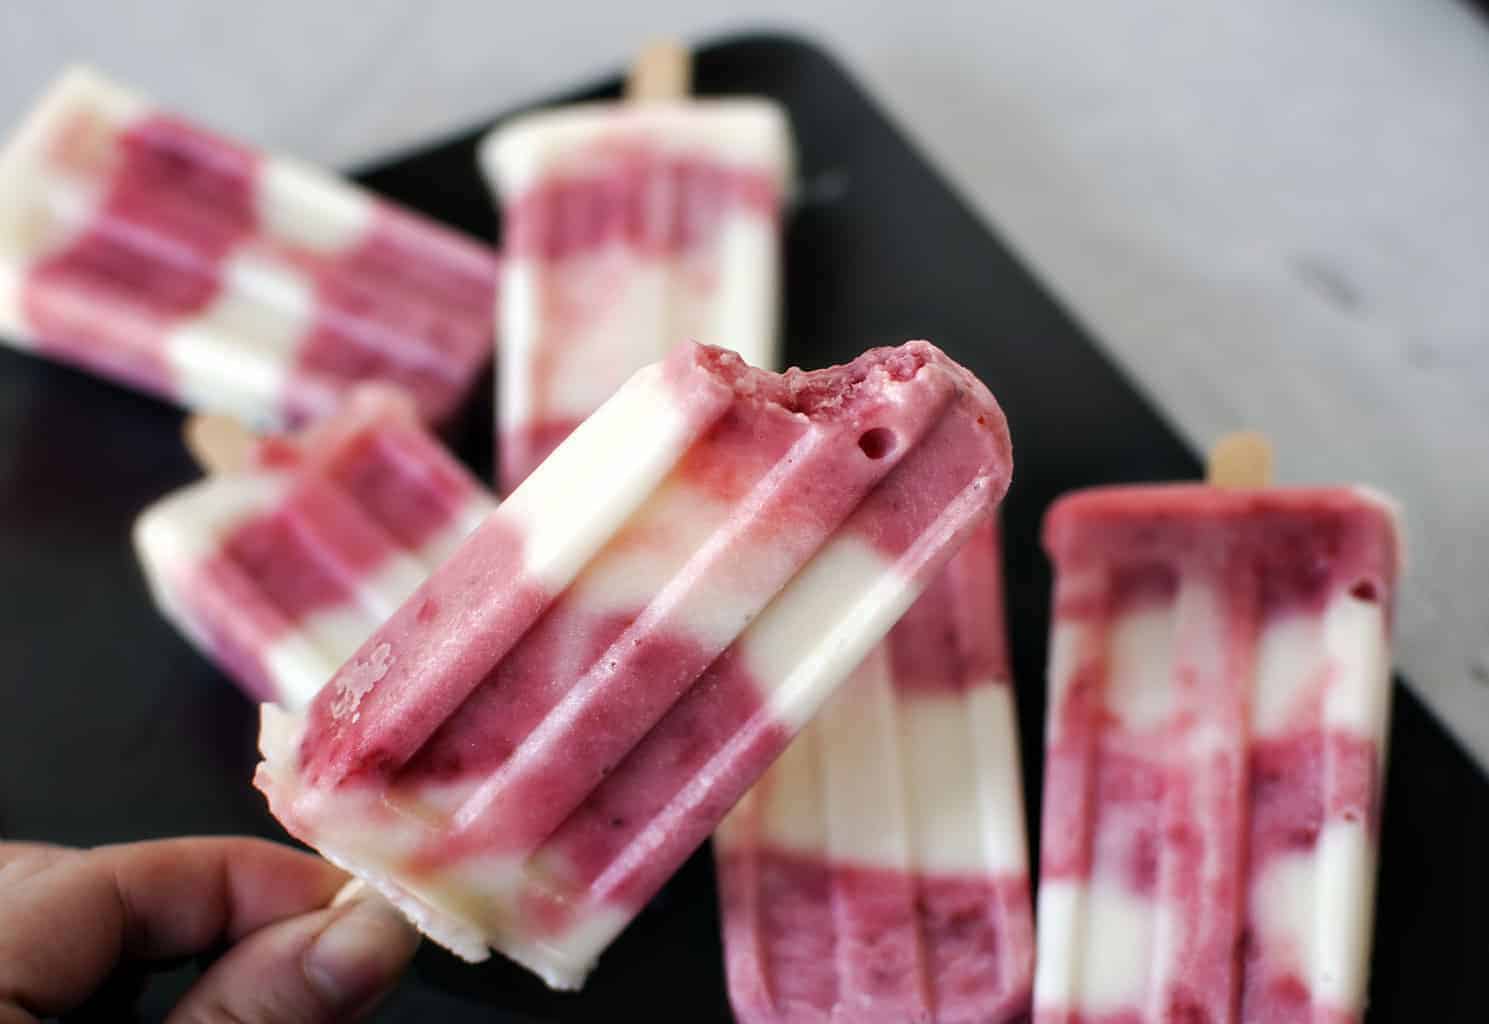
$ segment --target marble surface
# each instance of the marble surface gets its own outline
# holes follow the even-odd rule
[[[357,163],[620,66],[639,41],[658,32],[700,37],[761,26],[813,35],[856,72],[1197,446],[1241,425],[1266,429],[1279,443],[1279,475],[1286,481],[1364,480],[1396,495],[1406,512],[1411,564],[1399,621],[1399,663],[1444,720],[1489,767],[1489,380],[1489,21],[1451,0],[1130,0],[1122,5],[1055,0],[1042,4],[929,0],[908,6],[760,1],[743,20],[736,5],[715,0],[639,0],[623,5],[332,0],[221,5],[179,0],[101,4],[58,0],[0,5],[0,124],[12,122],[65,62],[86,61],[232,133],[335,166]]]

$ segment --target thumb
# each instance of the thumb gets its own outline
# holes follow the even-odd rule
[[[219,1022],[308,1024],[355,1019],[370,1010],[395,982],[418,945],[418,935],[399,912],[372,891],[355,882],[348,885],[329,908],[271,925],[251,934],[221,957],[174,1008],[167,1024],[215,1024]]]

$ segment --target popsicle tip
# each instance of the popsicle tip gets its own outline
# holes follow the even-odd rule
[[[201,468],[210,474],[225,474],[242,470],[250,463],[256,436],[239,421],[231,417],[218,414],[197,414],[189,417],[183,426],[183,437],[185,445]]]
[[[655,102],[683,99],[689,94],[691,83],[691,56],[688,49],[681,41],[674,38],[660,38],[649,41],[639,52],[631,68],[626,85],[626,99],[631,102]]]
[[[1242,431],[1225,435],[1218,440],[1210,451],[1207,463],[1207,482],[1212,486],[1231,489],[1250,489],[1268,487],[1272,481],[1273,452],[1271,443],[1265,435],[1256,431]]]

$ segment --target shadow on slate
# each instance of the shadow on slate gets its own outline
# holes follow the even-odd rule
[[[128,545],[130,521],[150,499],[196,476],[178,440],[179,411],[43,361],[0,350],[0,559],[5,581],[0,636],[8,657],[0,681],[0,815],[8,836],[85,844],[189,833],[239,832],[283,838],[248,782],[256,759],[254,710],[153,612]],[[1037,839],[1049,572],[1036,543],[1039,518],[1054,496],[1095,483],[1194,477],[1200,464],[1168,425],[830,57],[797,38],[757,34],[708,45],[697,53],[696,86],[701,93],[760,93],[787,106],[800,149],[800,199],[788,226],[785,329],[787,359],[808,368],[847,360],[867,346],[926,336],[988,381],[1013,425],[1017,469],[1004,514],[1009,619],[1019,691],[1031,838]],[[1489,785],[1414,697],[1397,686],[1370,1020],[1483,1020],[1483,999],[1470,984],[1482,943],[1469,940],[1489,909]],[[664,1006],[673,1019],[728,1021],[711,865],[706,852],[696,856],[610,950],[582,994],[558,995],[500,957],[472,968],[428,944],[377,1020],[549,1022],[642,1019]],[[403,155],[358,176],[371,187],[482,237],[495,237],[495,216],[473,160],[479,129],[450,141]],[[452,435],[462,455],[489,480],[491,388],[482,388]],[[140,1009],[153,1020],[192,977],[189,967],[150,989]],[[616,94],[612,81],[548,101],[554,103]]]

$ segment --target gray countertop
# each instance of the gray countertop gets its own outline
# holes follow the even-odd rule
[[[0,11],[0,124],[12,123],[64,63],[88,61],[164,102],[239,136],[331,165],[349,165],[621,66],[639,41],[660,32],[696,37],[763,25],[811,34],[848,64],[1198,447],[1237,426],[1260,427],[1276,438],[1284,481],[1364,481],[1396,495],[1406,512],[1410,565],[1399,621],[1399,663],[1447,724],[1489,765],[1489,363],[1489,21],[1451,0],[1251,0],[1150,0],[975,4],[936,0],[909,5],[759,2],[746,23],[732,4],[707,0],[638,0],[622,5],[333,0],[225,5],[159,0],[153,3],[7,3]]]

